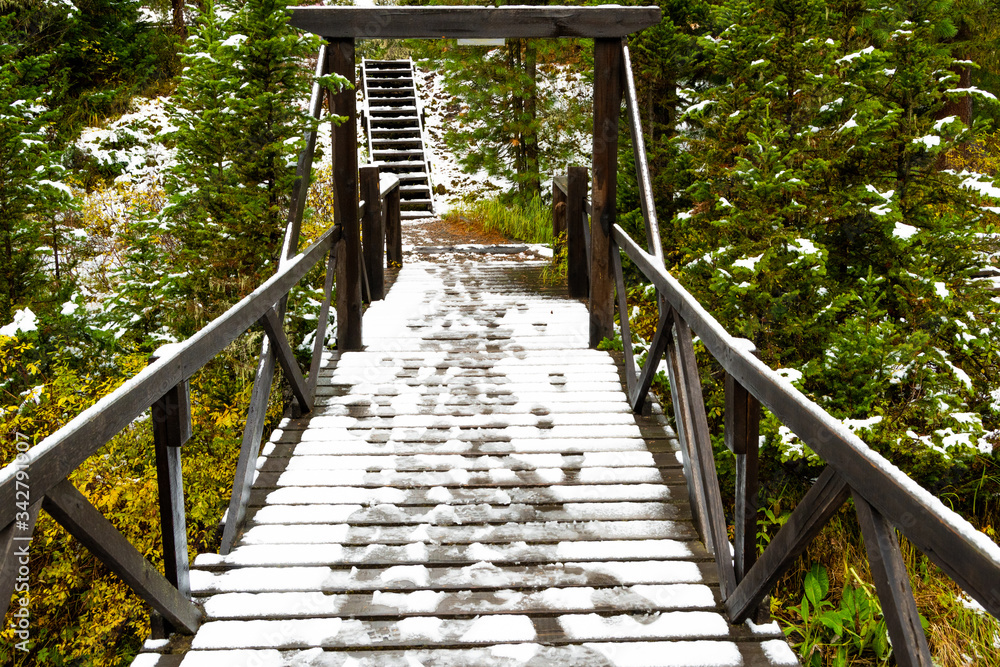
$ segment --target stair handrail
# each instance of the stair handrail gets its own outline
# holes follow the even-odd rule
[[[1000,619],[1000,547],[874,450],[848,428],[756,357],[752,342],[734,337],[666,270],[655,220],[655,209],[641,137],[632,67],[626,66],[623,85],[638,170],[641,204],[650,246],[644,251],[618,223],[611,226],[611,252],[630,406],[640,412],[662,355],[666,355],[673,410],[695,519],[705,544],[715,556],[722,599],[733,624],[757,617],[761,602],[848,498],[852,498],[862,530],[868,558],[898,664],[930,667],[932,662],[896,533],[897,529],[990,614]],[[761,405],[767,408],[827,464],[822,473],[760,556],[756,551],[758,500],[758,431]],[[730,545],[693,343],[696,336],[725,372],[725,443],[737,456],[735,545]],[[628,321],[629,312],[622,271],[622,251],[658,291],[658,324],[644,365],[637,376]],[[564,178],[554,179],[554,191],[560,194],[566,210],[585,211],[587,202],[568,200],[573,170]],[[628,46],[623,39],[624,63],[629,64]],[[589,217],[584,213],[581,228],[590,227]]]

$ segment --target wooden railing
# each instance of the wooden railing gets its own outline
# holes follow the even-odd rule
[[[190,600],[188,549],[180,449],[192,434],[188,379],[252,326],[260,324],[266,335],[263,339],[230,501],[224,522],[221,553],[231,550],[244,519],[276,364],[280,364],[294,394],[297,408],[304,413],[312,409],[332,300],[337,254],[343,252],[344,227],[339,219],[302,253],[297,248],[316,144],[316,132],[309,132],[299,162],[277,273],[234,306],[184,342],[159,348],[145,369],[37,445],[21,453],[0,472],[0,610],[5,616],[40,510],[44,510],[127,583],[174,629],[194,633],[201,620],[201,612]],[[151,408],[164,555],[163,575],[68,481],[68,475],[147,410]],[[383,285],[385,240],[389,239],[389,261],[401,264],[398,178],[391,176],[380,177],[376,166],[360,170],[365,200],[358,209],[365,226],[368,283]],[[323,258],[327,259],[324,293],[308,377],[303,376],[286,337],[283,324],[286,300],[293,287]],[[337,271],[337,293],[346,293],[362,276],[341,269]],[[317,81],[313,88],[310,110],[319,119],[326,93]],[[317,65],[317,80],[328,71],[328,55],[324,46]],[[383,298],[372,287],[369,298]]]
[[[931,667],[932,662],[902,556],[896,529],[995,617],[1000,618],[1000,547],[903,473],[755,356],[752,342],[732,337],[664,267],[627,46],[622,45],[623,88],[635,157],[648,249],[644,250],[616,223],[605,230],[586,216],[586,170],[572,167],[566,177],[554,179],[554,229],[567,231],[570,291],[589,278],[593,295],[599,257],[583,263],[578,257],[587,243],[583,231],[590,227],[595,240],[606,233],[614,275],[629,397],[632,409],[640,412],[661,357],[666,356],[673,409],[695,521],[708,548],[715,556],[722,597],[733,624],[749,619],[779,579],[849,497],[853,500],[897,664]],[[756,550],[758,502],[758,428],[763,405],[827,463],[822,473],[760,556]],[[698,336],[705,348],[725,371],[725,443],[736,458],[734,545],[730,545],[692,336]],[[643,368],[637,369],[633,354],[627,301],[622,269],[622,252],[658,290],[658,324]]]

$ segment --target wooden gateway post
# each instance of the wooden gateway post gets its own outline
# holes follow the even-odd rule
[[[623,37],[661,22],[660,7],[627,7],[607,5],[586,7],[543,6],[473,7],[469,6],[375,7],[311,6],[294,8],[290,23],[296,27],[322,36],[331,44],[329,70],[355,82],[354,51],[356,39],[455,38],[593,38],[595,46],[593,173],[590,273],[590,343],[592,347],[613,334],[614,314],[610,230],[616,219],[617,137],[622,98]],[[344,227],[337,268],[338,347],[342,350],[361,350],[361,279],[355,92],[351,90],[332,95],[332,113],[349,118],[346,123],[333,129],[333,142],[336,220]],[[570,250],[582,247],[582,239],[572,238],[577,227],[570,219],[568,226]],[[582,296],[579,285],[573,292]]]

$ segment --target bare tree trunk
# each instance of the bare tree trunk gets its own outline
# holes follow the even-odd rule
[[[534,40],[527,39],[525,43],[525,72],[530,83],[528,88],[525,106],[525,114],[527,122],[524,138],[525,166],[528,178],[526,185],[528,198],[540,197],[541,189],[538,164],[539,154],[537,127],[537,107],[538,99],[537,76],[537,46]]]
[[[182,40],[186,39],[187,34],[184,16],[184,0],[171,0],[172,12],[172,22],[174,31]]]

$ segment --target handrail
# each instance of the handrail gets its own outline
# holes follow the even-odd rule
[[[874,450],[837,420],[756,357],[751,342],[734,337],[667,271],[663,259],[645,156],[627,47],[623,43],[625,74],[622,88],[628,105],[640,187],[640,198],[650,246],[646,251],[618,224],[611,225],[611,260],[614,273],[630,403],[634,411],[640,411],[661,357],[666,355],[673,407],[696,522],[709,551],[715,554],[722,598],[733,624],[751,617],[775,584],[849,497],[853,498],[878,594],[898,664],[931,666],[930,655],[901,554],[896,528],[991,614],[1000,619],[1000,547]],[[762,404],[826,462],[826,468],[761,555],[757,556],[755,542],[758,502],[758,423]],[[735,557],[731,553],[693,343],[695,335],[726,372],[725,440],[737,461]],[[658,290],[659,322],[640,376],[636,377],[628,319],[629,311],[622,277],[622,252]],[[556,178],[554,184],[555,217],[572,205],[581,211],[585,206],[568,198],[568,179]]]

